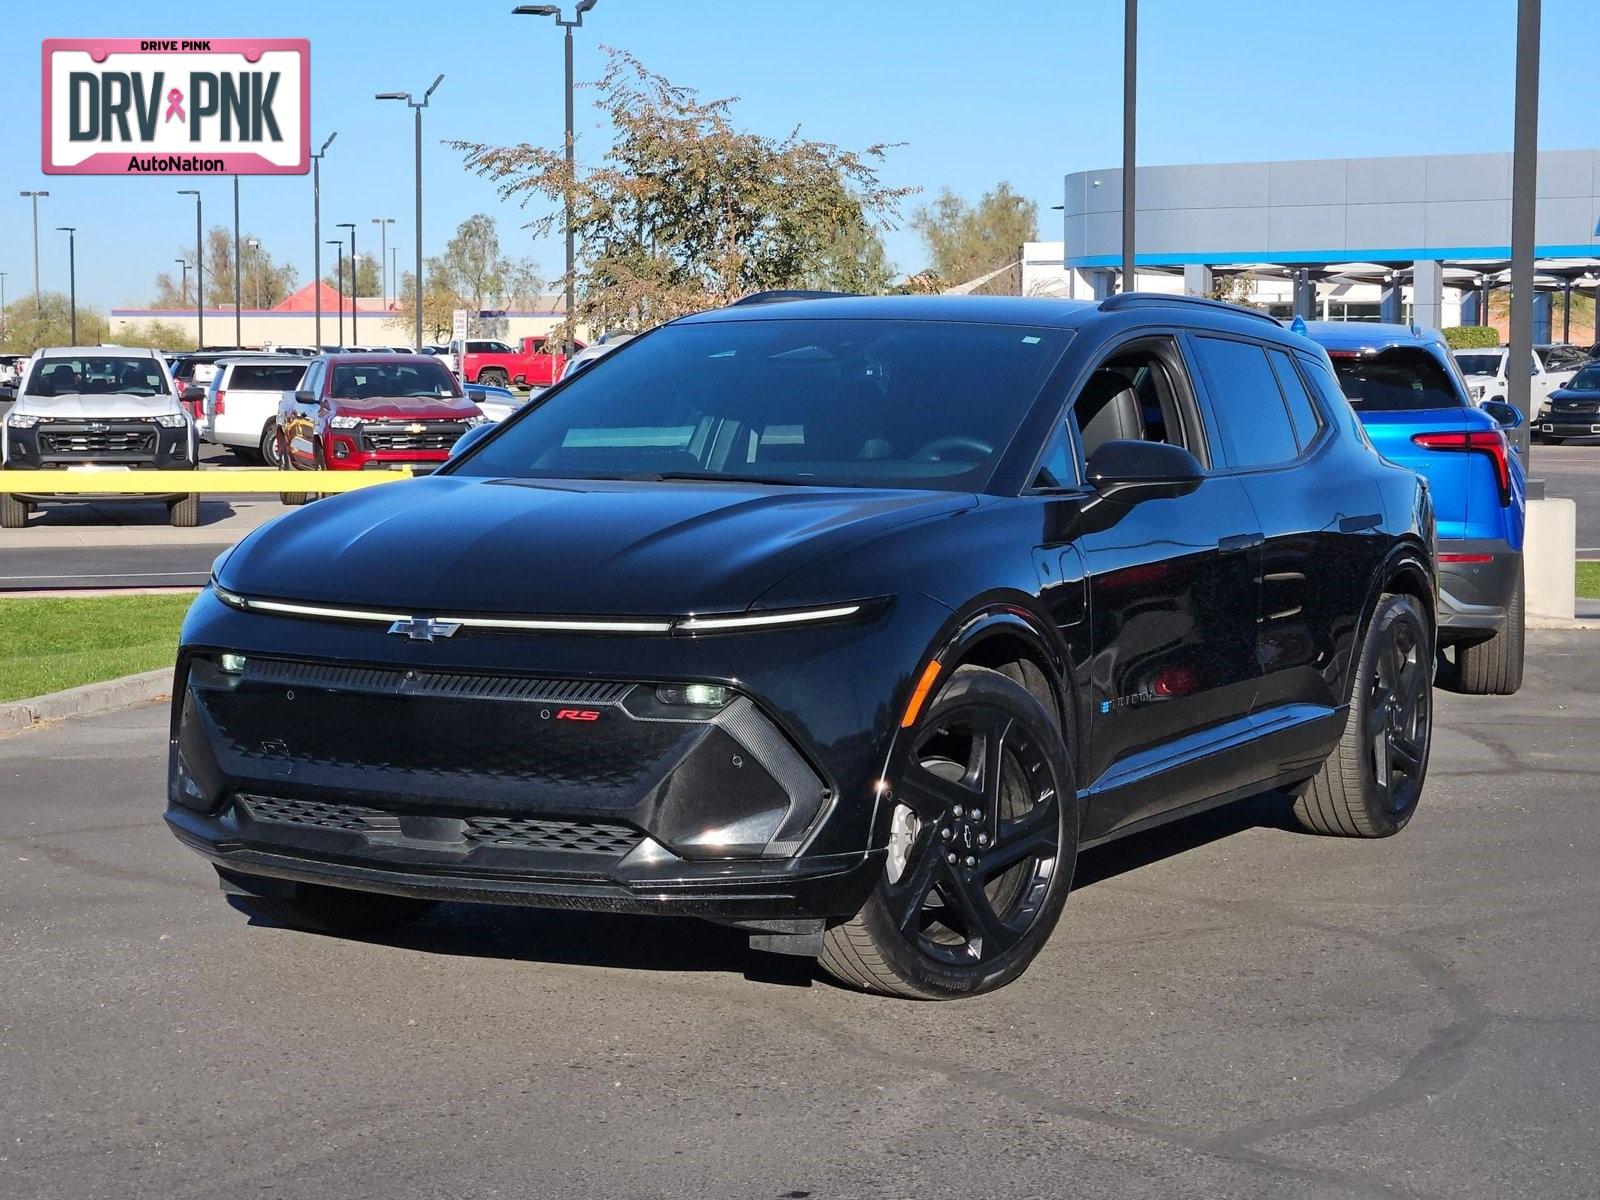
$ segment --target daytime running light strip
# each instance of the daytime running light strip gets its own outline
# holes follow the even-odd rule
[[[726,631],[782,625],[804,624],[843,618],[860,612],[864,605],[857,603],[829,608],[720,617],[689,617],[677,621],[558,618],[497,618],[437,616],[438,621],[472,628],[532,631],[661,634],[679,631],[688,633]],[[321,618],[384,623],[411,621],[414,614],[340,608],[243,597],[213,583],[213,589],[221,601],[235,608]]]

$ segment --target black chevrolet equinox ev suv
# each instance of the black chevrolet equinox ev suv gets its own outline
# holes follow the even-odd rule
[[[954,998],[1007,984],[1034,959],[1063,911],[1078,851],[1263,789],[1286,789],[1309,830],[1362,838],[1396,833],[1415,811],[1429,755],[1436,608],[1427,487],[1373,451],[1320,348],[1259,314],[1204,300],[1133,293],[1096,303],[1018,298],[760,296],[654,329],[480,434],[435,476],[329,498],[258,529],[222,558],[186,620],[174,686],[167,823],[212,864],[238,907],[304,930],[371,933],[421,916],[442,900],[697,916],[747,931],[759,949],[810,955],[846,984],[907,997]]]

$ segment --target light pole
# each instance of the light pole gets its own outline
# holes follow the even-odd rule
[[[251,249],[255,277],[255,308],[258,313],[261,309],[261,292],[260,241],[256,238],[247,239],[247,246]]]
[[[240,203],[239,178],[236,174],[233,179],[234,252],[233,256],[235,304],[235,348],[242,347],[242,262],[240,240]]]
[[[351,267],[350,276],[351,298],[351,342],[356,344],[360,342],[357,326],[357,313],[359,289],[359,261],[356,248],[356,226],[353,222],[337,223],[337,227],[349,229]]]
[[[1522,423],[1511,434],[1523,456],[1525,469],[1531,469],[1528,422],[1531,418],[1531,376],[1525,365],[1532,361],[1532,314],[1535,285],[1535,221],[1537,178],[1538,99],[1541,10],[1540,0],[1518,0],[1515,57],[1511,216],[1511,276],[1509,356],[1507,369],[1508,399],[1522,416]],[[1536,483],[1527,491],[1530,499],[1543,499],[1542,483]]]
[[[413,100],[409,92],[376,93],[375,98],[381,100],[402,100],[415,111],[415,275],[414,279],[415,343],[419,347],[422,343],[423,271],[422,194],[422,110],[428,106],[429,99],[445,77],[441,73],[427,89],[420,102]]]
[[[77,336],[75,290],[75,227],[57,227],[58,231],[67,232],[69,236],[69,302],[70,324],[70,343],[75,346],[78,344]]]
[[[42,318],[42,304],[40,282],[37,199],[51,195],[48,191],[20,191],[20,197],[30,198],[32,202],[33,236],[34,287],[36,318]]]
[[[202,202],[201,193],[195,189],[180,189],[178,195],[191,195],[195,198],[196,258],[195,266],[197,285],[197,349],[203,349],[204,285],[202,218]]]
[[[398,302],[398,286],[397,259],[398,247],[394,247],[389,249],[390,261],[390,275],[392,282],[393,293],[396,305]]]
[[[384,306],[387,310],[389,295],[388,269],[389,259],[387,245],[387,225],[396,223],[394,218],[372,218],[372,223],[377,224],[380,230],[380,272],[384,275],[383,290]]]
[[[337,294],[339,299],[338,320],[338,343],[341,349],[344,345],[343,316],[343,288],[344,284],[343,267],[343,253],[344,243],[342,239],[330,239],[325,243],[337,247],[337,276],[338,283]]]
[[[558,5],[548,4],[518,5],[512,15],[551,16],[564,31],[565,85],[565,155],[567,179],[564,209],[565,233],[565,302],[566,330],[563,351],[571,356],[574,336],[575,280],[575,244],[573,216],[572,178],[575,170],[573,30],[582,27],[584,15],[594,7],[598,0],[577,0],[572,20],[564,18]]]
[[[1136,191],[1135,184],[1136,107],[1137,97],[1137,0],[1125,0],[1123,104],[1122,227],[1122,292],[1136,290],[1135,255]]]
[[[182,304],[187,304],[187,278],[189,267],[186,258],[174,258],[175,262],[180,265],[181,272],[180,279],[180,300]]]
[[[313,163],[314,239],[314,260],[313,287],[315,311],[315,342],[320,352],[322,342],[321,324],[322,314],[321,298],[320,249],[323,242],[320,235],[320,161],[337,135],[335,130],[326,139],[320,150],[311,155]]]

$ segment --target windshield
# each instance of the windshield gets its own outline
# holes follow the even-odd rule
[[[1590,357],[1587,353],[1575,347],[1564,345],[1557,345],[1538,349],[1536,352],[1549,372],[1577,368],[1589,361]]]
[[[1462,407],[1462,400],[1448,372],[1429,352],[1400,346],[1369,358],[1334,358],[1333,363],[1340,386],[1353,408],[1359,411],[1383,411],[1416,410]]]
[[[1600,362],[1592,362],[1579,370],[1566,386],[1570,389],[1595,390],[1600,390]]]
[[[1072,335],[1067,330],[944,322],[826,319],[784,319],[668,326],[605,357],[462,459],[458,474],[539,478],[706,478],[801,484],[978,490],[984,486]]]
[[[1492,376],[1497,375],[1501,367],[1502,357],[1499,353],[1457,353],[1454,357],[1463,374]]]
[[[77,357],[49,357],[40,359],[35,365],[24,390],[29,394],[42,397],[72,395],[107,395],[112,394],[146,396],[170,393],[159,360],[147,356],[93,355]]]
[[[460,395],[453,376],[438,361],[420,362],[341,364],[334,366],[330,396],[343,399],[384,398],[454,397]]]
[[[227,382],[230,389],[239,390],[274,391],[279,392],[297,389],[306,369],[305,364],[236,364]]]

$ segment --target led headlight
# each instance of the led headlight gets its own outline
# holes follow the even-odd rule
[[[168,428],[179,428],[188,424],[188,416],[179,413],[157,415],[154,419],[158,425]]]
[[[656,687],[656,698],[662,704],[679,706],[724,707],[732,697],[732,691],[726,686],[702,684],[675,684]]]
[[[39,422],[39,415],[12,412],[7,418],[8,427],[20,429],[27,429],[35,427]]]
[[[329,419],[330,428],[346,430],[359,428],[362,423],[362,418],[346,415],[336,415]]]

